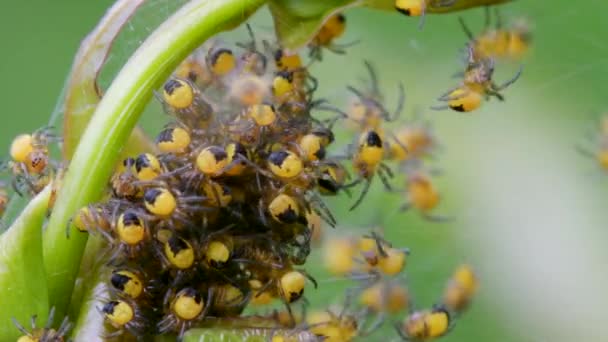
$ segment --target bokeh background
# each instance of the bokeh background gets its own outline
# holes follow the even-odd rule
[[[459,320],[448,341],[607,341],[608,273],[607,225],[608,221],[607,180],[593,161],[577,153],[574,146],[584,141],[607,107],[605,83],[608,78],[608,27],[604,18],[608,5],[603,1],[574,2],[567,0],[542,1],[518,0],[502,8],[505,21],[526,18],[533,28],[534,39],[531,53],[523,60],[524,76],[506,92],[507,102],[492,101],[473,114],[428,111],[436,97],[457,84],[451,76],[461,67],[460,57],[466,39],[458,24],[457,16],[462,14],[475,32],[482,28],[483,9],[477,9],[453,15],[429,16],[423,29],[419,30],[417,20],[394,14],[361,9],[347,11],[348,31],[342,42],[361,40],[343,56],[325,54],[324,64],[315,66],[313,72],[320,79],[322,95],[342,105],[347,101],[343,82],[355,83],[366,74],[361,61],[369,59],[376,65],[388,103],[394,103],[397,83],[402,81],[407,91],[406,116],[421,110],[433,123],[443,146],[435,164],[445,172],[436,182],[444,197],[439,213],[455,217],[451,222],[441,224],[424,221],[414,213],[397,213],[402,200],[398,194],[386,194],[377,186],[355,213],[348,213],[349,201],[333,201],[331,205],[342,226],[328,235],[349,230],[361,233],[380,225],[394,245],[411,247],[412,252],[406,278],[418,306],[429,306],[438,298],[452,269],[461,262],[470,262],[479,272],[483,287],[470,312]],[[57,101],[74,54],[80,42],[113,1],[109,0],[3,1],[0,12],[0,94],[1,101],[0,150],[7,151],[11,138],[19,132],[31,131],[47,123]],[[109,63],[115,70],[146,32],[167,13],[170,1],[152,0],[142,17],[132,23],[131,32],[120,39]],[[312,255],[310,270],[320,281],[320,290],[308,294],[313,304],[338,303],[339,295],[349,283],[333,279],[321,269],[319,255]],[[153,105],[145,117],[145,127],[158,127],[166,120]],[[496,80],[507,80],[517,71],[519,64],[498,64]],[[271,23],[264,12],[254,20],[254,29],[269,36]],[[395,336],[388,323],[386,329],[366,339],[382,341]]]

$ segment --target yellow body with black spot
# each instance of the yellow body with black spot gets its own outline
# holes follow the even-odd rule
[[[268,206],[268,212],[271,214],[272,218],[281,223],[294,223],[298,221],[300,215],[300,211],[299,206],[296,200],[292,197],[288,195],[284,194],[280,194],[272,200]]]
[[[206,263],[212,267],[219,268],[223,266],[227,263],[230,258],[232,253],[231,248],[228,244],[221,241],[212,241],[207,244],[204,254]]]
[[[191,288],[187,288],[180,291],[176,296],[171,304],[171,308],[176,317],[177,317],[181,320],[187,320],[185,321],[196,319],[202,312],[204,308],[204,303],[203,299],[197,291]]]
[[[190,134],[186,129],[179,127],[171,127],[161,131],[157,138],[156,144],[160,152],[165,153],[171,153],[179,155],[184,153],[188,151],[191,142],[191,138]]]
[[[120,327],[124,326],[130,322],[135,318],[135,312],[133,308],[130,304],[125,301],[121,300],[115,300],[117,301],[112,301],[104,305],[102,309],[106,318],[113,326]]]
[[[459,112],[469,112],[473,111],[477,109],[481,106],[483,100],[483,96],[482,94],[467,87],[461,87],[451,92],[449,95],[450,100],[448,102],[448,106],[453,110]]]
[[[418,311],[409,315],[404,322],[401,328],[401,334],[412,341],[428,341],[442,336],[448,332],[450,325],[450,316],[444,309],[434,309],[430,311]]]
[[[310,133],[312,134],[307,134],[302,137],[299,142],[299,146],[302,151],[303,155],[308,159],[306,160],[315,161],[320,160],[325,158],[326,151],[325,149],[323,137],[317,135]]]
[[[356,169],[362,169],[373,170],[377,165],[381,163],[384,157],[384,145],[381,136],[375,131],[366,131],[360,135],[358,146],[358,150],[354,159]]]
[[[279,280],[280,293],[281,293],[284,300],[288,303],[292,303],[296,301],[301,298],[304,292],[306,282],[306,278],[301,272],[295,271],[289,271],[282,275]]]
[[[182,109],[186,109],[190,107],[194,104],[195,92],[191,84],[181,79],[175,79],[171,79],[164,84],[163,89],[162,95],[163,99],[170,107],[178,110]]]
[[[143,220],[139,218],[137,214],[131,211],[127,211],[119,216],[116,226],[116,231],[121,242],[123,242],[129,245],[135,245],[141,243],[145,239],[146,233],[146,229]]]
[[[280,150],[271,153],[268,158],[268,166],[271,172],[279,178],[288,179],[296,177],[302,173],[304,166],[301,158],[294,153],[290,151],[286,150]]]
[[[211,51],[207,59],[209,67],[212,73],[218,76],[222,76],[226,75],[232,71],[236,68],[236,58],[233,53],[230,49],[221,48],[216,50]]]
[[[425,11],[426,4],[426,0],[395,0],[395,7],[397,11],[405,15],[414,17],[417,16],[421,16]]]
[[[282,50],[275,50],[274,58],[277,69],[281,71],[295,71],[303,67],[302,61],[299,55],[294,53],[295,54],[287,54]]]
[[[153,154],[149,153],[142,153],[135,159],[135,163],[134,167],[136,176],[139,180],[144,181],[149,181],[154,179],[159,176],[162,172],[160,161]]]
[[[162,188],[151,188],[146,190],[144,194],[144,203],[145,207],[150,213],[154,215],[162,218],[171,216],[177,208],[177,201],[175,197],[169,190]]]
[[[278,72],[273,79],[272,84],[272,91],[274,96],[277,101],[282,102],[287,98],[293,93],[295,88],[294,83],[294,76],[293,72],[283,71],[285,72]]]
[[[258,104],[248,107],[247,112],[247,116],[254,120],[255,124],[262,127],[272,125],[276,120],[277,116],[275,110],[271,105],[265,104]]]
[[[206,175],[212,176],[213,177],[221,175],[227,167],[229,162],[227,153],[224,149],[218,146],[210,146],[203,149],[198,155],[196,159],[196,164],[199,171]]]
[[[338,13],[329,17],[322,26],[319,31],[313,39],[312,43],[316,46],[329,46],[336,39],[340,37],[344,34],[346,27],[346,17],[342,13]]]
[[[117,270],[113,271],[110,279],[110,283],[118,290],[122,293],[130,298],[135,299],[139,298],[143,291],[143,284],[140,278],[134,273],[130,271],[126,270]]]
[[[191,244],[187,241],[174,235],[172,235],[164,245],[164,252],[165,256],[170,264],[175,267],[179,269],[187,269],[191,267],[194,263],[195,259],[195,255],[194,250]]]

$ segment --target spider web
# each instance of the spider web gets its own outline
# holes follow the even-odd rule
[[[98,84],[102,90],[107,89],[113,79],[127,61],[129,57],[158,26],[180,7],[188,1],[186,0],[145,0],[143,4],[137,8],[135,12],[125,24],[113,42],[98,79]],[[61,121],[63,113],[63,102],[66,89],[65,86],[58,98],[56,106],[49,121],[49,126],[55,126]]]

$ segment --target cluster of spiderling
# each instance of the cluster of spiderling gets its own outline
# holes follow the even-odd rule
[[[112,297],[99,308],[114,331],[110,335],[127,334],[138,336],[169,333],[181,335],[192,326],[204,323],[206,317],[237,317],[252,302],[277,300],[283,302],[290,314],[292,304],[301,300],[308,282],[316,286],[316,281],[301,267],[309,254],[312,231],[323,220],[332,227],[337,223],[322,198],[323,194],[335,195],[342,189],[343,171],[340,160],[327,155],[327,147],[335,141],[330,120],[320,120],[314,116],[324,111],[336,112],[326,101],[315,98],[316,83],[298,55],[289,54],[273,43],[258,44],[249,27],[250,41],[233,46],[217,41],[205,45],[184,61],[156,94],[164,109],[172,119],[156,137],[157,152],[133,156],[121,162],[110,181],[111,195],[106,201],[85,206],[72,219],[69,233],[81,232],[101,235],[107,242],[108,264],[112,271],[108,279]],[[325,38],[314,49],[331,44],[331,39]]]
[[[465,264],[459,266],[449,280],[439,301],[429,309],[417,309],[406,285],[404,273],[409,255],[409,249],[394,247],[376,232],[370,235],[335,238],[326,242],[324,254],[324,264],[330,273],[357,282],[354,287],[348,289],[346,303],[339,312],[328,310],[309,314],[303,325],[325,341],[348,341],[356,337],[368,336],[382,326],[387,318],[405,316],[401,323],[395,324],[396,331],[406,341],[427,341],[443,336],[453,328],[457,318],[469,305],[477,290],[478,282],[475,274],[470,266]]]
[[[583,143],[577,144],[576,148],[581,154],[595,160],[602,171],[608,170],[608,116],[603,116],[600,121],[598,127],[594,132],[590,132],[586,135]]]
[[[367,193],[374,178],[378,176],[388,192],[394,191],[390,181],[394,176],[394,171],[387,163],[393,163],[400,174],[405,175],[405,186],[398,193],[403,194],[404,200],[401,210],[412,208],[419,212],[426,219],[437,221],[444,220],[444,217],[431,213],[439,206],[440,196],[430,177],[439,171],[426,165],[428,160],[436,155],[439,143],[430,123],[419,112],[412,118],[404,121],[395,129],[390,129],[386,124],[397,122],[403,109],[405,97],[403,86],[399,84],[399,92],[396,106],[391,114],[383,104],[384,97],[379,87],[377,74],[369,62],[364,62],[369,75],[366,91],[351,86],[347,87],[353,96],[347,111],[339,114],[346,119],[350,126],[358,135],[358,139],[347,155],[352,161],[352,167],[357,177],[343,187],[348,188],[363,182],[364,186],[359,196],[350,209],[355,209],[361,202]]]
[[[518,80],[522,72],[522,68],[510,79],[501,84],[496,84],[493,79],[496,59],[519,60],[527,50],[531,39],[529,29],[523,22],[515,24],[509,28],[503,28],[500,13],[496,9],[496,28],[490,28],[491,18],[490,9],[486,6],[486,22],[484,31],[476,37],[466,25],[463,19],[459,18],[462,27],[469,40],[466,47],[466,66],[464,71],[458,74],[462,79],[460,85],[444,93],[438,100],[445,103],[432,108],[437,110],[450,109],[460,112],[470,112],[479,108],[484,101],[494,97],[501,101],[505,101],[502,91]]]
[[[44,327],[38,327],[36,323],[37,317],[36,315],[32,316],[30,322],[31,328],[29,329],[25,327],[13,318],[13,323],[16,327],[23,335],[18,338],[16,342],[59,342],[70,341],[66,337],[71,328],[71,324],[66,316],[63,320],[62,320],[57,331],[51,327],[54,325],[55,312],[54,308],[52,308],[49,313],[47,322]]]
[[[20,195],[34,195],[40,192],[44,187],[50,183],[57,172],[59,166],[57,162],[52,160],[50,149],[52,143],[59,142],[61,139],[53,134],[50,127],[45,127],[35,131],[31,134],[21,134],[14,138],[9,150],[10,160],[3,162],[0,166],[0,170],[11,174],[11,184],[14,191]],[[5,208],[1,204],[0,208]],[[4,203],[1,199],[0,203]]]

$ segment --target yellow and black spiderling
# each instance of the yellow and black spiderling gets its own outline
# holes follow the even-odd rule
[[[135,212],[131,211],[126,211],[119,216],[118,221],[115,228],[117,234],[120,241],[128,245],[132,246],[137,245],[143,242],[146,238],[147,233],[145,225],[142,219]]]
[[[134,168],[136,177],[141,181],[149,181],[154,179],[159,176],[162,172],[160,161],[153,155],[148,153],[144,153],[139,155],[135,160]]]
[[[30,322],[31,329],[27,329],[12,317],[12,321],[14,325],[23,335],[18,338],[16,342],[58,342],[71,341],[68,337],[72,324],[67,316],[64,318],[57,329],[53,328],[55,315],[55,310],[54,306],[49,312],[48,319],[44,327],[38,327],[36,323],[37,315],[32,315]]]
[[[177,201],[173,194],[169,190],[162,188],[149,188],[145,193],[143,199],[145,204],[145,208],[153,215],[161,217],[168,217],[176,210],[177,206]]]
[[[158,148],[160,152],[165,153],[173,153],[177,155],[182,154],[188,151],[191,141],[191,136],[189,132],[185,129],[180,127],[170,127],[163,130],[157,137],[156,142]]]
[[[280,291],[283,297],[288,303],[292,303],[301,298],[304,293],[304,291],[306,280],[305,276],[301,272],[295,271],[291,271],[282,275],[279,281]]]
[[[195,92],[192,86],[186,82],[182,80],[176,79],[172,79],[164,84],[163,89],[163,98],[169,106],[178,110],[184,109],[192,106],[195,98]]]
[[[207,58],[207,62],[208,66],[212,73],[218,76],[223,76],[229,73],[236,68],[236,58],[232,50],[225,48],[219,48],[214,50],[211,50]]]
[[[216,268],[220,268],[224,266],[228,261],[232,253],[230,246],[223,242],[219,241],[212,241],[206,246],[205,255],[205,259],[208,264],[212,267]]]
[[[123,160],[112,176],[110,183],[113,194],[116,198],[131,200],[141,197],[142,193],[141,188],[136,183],[137,179],[134,168],[135,162],[134,158],[129,157]]]
[[[145,325],[145,321],[135,302],[119,299],[110,301],[104,304],[99,310],[104,316],[106,320],[115,330],[110,336],[118,336],[127,332],[132,335],[139,336],[144,333]]]
[[[222,147],[216,146],[210,146],[203,149],[198,155],[196,159],[196,165],[199,171],[205,175],[212,177],[219,176],[224,172],[229,163],[228,156],[227,152]]]
[[[213,118],[214,114],[212,106],[203,97],[200,90],[191,82],[183,79],[175,78],[171,78],[163,85],[161,94],[157,96],[161,101],[165,110],[168,114],[174,115],[177,120],[182,124],[193,129],[204,129],[208,128]]]
[[[340,55],[345,54],[345,48],[353,44],[354,43],[344,44],[339,44],[335,43],[335,40],[341,37],[344,33],[346,29],[347,21],[346,16],[342,13],[337,13],[330,16],[323,24],[317,33],[309,44],[310,51],[309,52],[310,59],[321,61],[322,59],[322,50],[326,49]]]
[[[268,165],[271,172],[275,175],[280,178],[288,179],[296,177],[303,171],[303,163],[301,159],[298,155],[293,152],[286,150],[279,150],[270,154],[268,158]]]
[[[495,27],[490,27],[492,20],[490,10],[486,6],[485,17],[485,23],[483,31],[479,35],[474,35],[461,17],[459,19],[462,29],[473,46],[473,50],[477,58],[491,58],[515,60],[520,60],[530,47],[532,36],[529,27],[525,21],[520,20],[507,27],[503,27],[503,21],[498,8],[495,12]]]
[[[280,194],[272,200],[268,206],[268,210],[273,218],[278,222],[281,223],[291,224],[297,222],[300,218],[300,209],[298,204],[296,200],[292,197],[288,195],[284,194]]]
[[[294,71],[299,69],[303,67],[302,61],[299,55],[294,53],[290,54],[285,53],[285,51],[281,49],[277,49],[274,53],[273,57],[276,65],[277,69],[281,71]]]
[[[501,101],[505,100],[504,96],[501,92],[510,86],[518,80],[522,73],[522,68],[510,79],[501,84],[496,84],[493,78],[495,63],[494,59],[476,51],[480,48],[470,43],[467,47],[467,65],[465,71],[462,73],[463,79],[459,86],[448,91],[437,99],[448,104],[430,107],[436,110],[451,109],[458,112],[471,112],[479,108],[484,101],[494,97]]]
[[[170,266],[179,269],[187,269],[193,266],[195,259],[195,252],[193,246],[186,240],[182,238],[175,235],[172,235],[164,244],[163,250],[165,258],[169,262]]]
[[[117,290],[119,294],[123,295],[132,299],[137,299],[142,295],[144,288],[144,284],[140,276],[139,277],[136,273],[126,269],[119,269],[113,271],[111,275],[110,282],[113,288]]]
[[[404,320],[402,324],[395,327],[397,331],[403,340],[416,342],[421,341],[428,341],[445,335],[453,327],[453,321],[451,315],[445,308],[438,306],[430,310],[420,311],[416,311],[412,313]]]
[[[9,149],[10,160],[0,164],[0,169],[8,171],[11,176],[11,184],[16,193],[20,195],[27,194],[34,195],[40,192],[44,187],[50,183],[53,178],[57,174],[60,167],[59,163],[53,160],[51,154],[50,150],[54,143],[58,143],[62,140],[53,134],[50,127],[43,127],[30,134],[21,134],[15,137],[12,142]]]
[[[352,158],[354,170],[358,173],[358,178],[352,183],[347,185],[347,187],[353,186],[363,182],[365,183],[362,191],[355,203],[351,206],[350,210],[355,209],[362,201],[369,190],[372,180],[377,173],[386,189],[390,190],[391,188],[388,178],[394,176],[391,170],[383,161],[385,158],[385,143],[380,134],[374,130],[368,130],[360,134],[357,147]]]
[[[198,320],[204,315],[206,306],[203,298],[199,292],[196,289],[188,287],[181,290],[170,298],[170,302],[165,315],[157,324],[157,328],[160,333],[165,333],[171,331],[177,332],[181,337],[188,327]]]
[[[424,16],[428,10],[438,9],[443,8],[448,8],[457,2],[454,0],[395,0],[395,8],[398,12],[403,14],[407,16]]]

